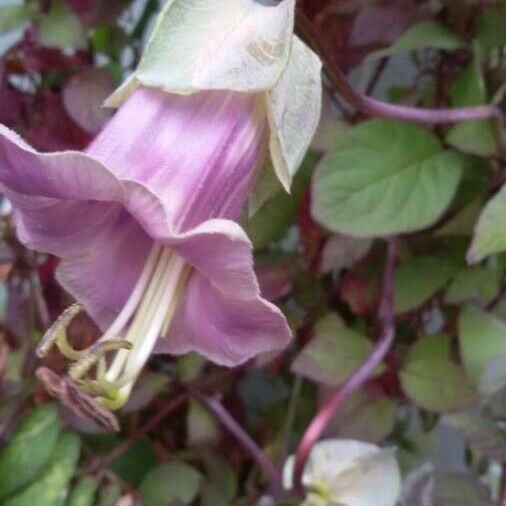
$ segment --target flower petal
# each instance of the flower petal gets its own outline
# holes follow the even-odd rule
[[[338,504],[345,504],[351,506],[396,506],[399,497],[401,484],[399,467],[396,461],[394,452],[390,449],[384,450],[373,444],[352,440],[329,439],[318,442],[312,450],[303,475],[303,482],[306,487],[323,485],[328,492],[328,497]],[[283,472],[284,484],[286,488],[292,488],[292,478],[295,459],[292,455],[286,462]]]
[[[38,153],[20,138],[17,134],[0,124],[0,180],[3,186],[17,193],[32,196],[42,196],[55,199],[102,200],[119,200],[123,199],[121,186],[116,178],[100,163],[91,157],[81,153],[72,151],[66,151],[54,153]]]
[[[252,244],[243,230],[237,223],[227,220],[216,219],[205,222],[188,232],[171,238],[165,242],[188,262],[198,269],[201,274],[209,279],[213,285],[225,295],[240,299],[249,299],[259,295],[259,288],[253,268]]]
[[[161,88],[168,92],[183,93],[215,89],[253,92],[270,89],[277,82],[287,63],[292,40],[295,0],[285,0],[274,6],[267,6],[255,0],[168,0],[158,18],[156,25],[137,69],[132,78],[107,100],[107,105],[119,105],[138,83]]]
[[[123,209],[118,214],[115,221],[109,226],[107,234],[100,234],[100,239],[93,240],[93,247],[83,254],[63,257],[57,269],[56,276],[61,285],[78,300],[84,304],[89,314],[100,327],[104,330],[110,325],[122,308],[132,291],[140,275],[154,241],[145,232],[138,223],[127,211]]]
[[[222,292],[216,290],[210,282],[198,273],[194,273],[189,282],[184,296],[179,305],[167,336],[158,341],[156,352],[161,353],[182,354],[192,351],[198,352],[217,364],[228,366],[236,366],[261,353],[283,348],[289,341],[291,333],[284,317],[278,308],[259,297],[247,300],[228,299]]]
[[[270,152],[275,171],[284,188],[289,192],[292,178],[299,167],[313,137],[319,122],[322,96],[321,61],[299,38],[295,36],[288,66],[274,89],[269,92],[268,99],[268,111],[271,135],[270,142]]]
[[[190,228],[210,218],[223,218],[236,219],[241,211],[267,150],[267,119],[263,113],[263,104],[259,96],[240,93],[219,91],[197,93],[190,96],[179,96],[155,89],[141,88],[132,95],[88,149],[89,154],[100,160],[121,178],[136,181],[150,187],[164,202],[173,228],[179,230]]]
[[[15,133],[0,125],[0,189],[13,203],[20,239],[31,248],[61,256],[83,254],[109,233],[111,227],[122,210],[122,206],[114,201],[121,201],[123,197],[123,189],[119,182],[99,163],[85,155],[74,152],[65,152],[54,154],[39,154],[21,140]]]
[[[234,298],[247,299],[258,296],[259,288],[253,268],[252,244],[243,229],[236,223],[230,220],[219,219],[207,220],[194,228],[182,233],[177,233],[170,226],[164,204],[147,186],[131,181],[123,181],[128,196],[124,204],[128,210],[154,240],[164,244],[174,250],[212,283],[216,289]]]

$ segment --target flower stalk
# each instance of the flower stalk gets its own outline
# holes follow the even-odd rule
[[[395,335],[394,302],[394,278],[397,253],[397,238],[389,239],[383,278],[382,295],[378,312],[378,318],[381,328],[381,333],[375,347],[368,357],[360,366],[334,394],[330,399],[320,410],[313,419],[306,430],[296,453],[293,477],[293,485],[296,492],[303,494],[304,490],[302,479],[305,467],[312,449],[323,433],[337,411],[349,397],[359,389],[368,380],[375,369],[383,360],[389,351],[394,341]]]

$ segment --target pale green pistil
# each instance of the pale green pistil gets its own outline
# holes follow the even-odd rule
[[[73,362],[68,371],[70,377],[104,406],[110,409],[118,409],[126,403],[137,379],[149,357],[158,339],[166,334],[174,315],[181,292],[185,285],[190,269],[184,260],[169,249],[161,245],[154,244],[141,274],[128,300],[114,321],[97,342],[85,350],[79,351],[72,348],[66,337],[66,329],[74,317],[85,308],[80,304],[75,304],[66,310],[48,330],[42,340],[37,350],[39,357],[46,355],[54,343],[64,356]]]

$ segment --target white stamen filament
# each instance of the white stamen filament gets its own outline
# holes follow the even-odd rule
[[[149,254],[144,268],[128,300],[115,320],[102,336],[100,342],[122,335],[124,339],[132,343],[132,350],[118,350],[105,374],[105,380],[121,385],[118,401],[121,405],[128,397],[133,386],[149,357],[158,339],[166,334],[175,312],[180,294],[185,284],[190,268],[182,258],[165,247],[155,244]]]

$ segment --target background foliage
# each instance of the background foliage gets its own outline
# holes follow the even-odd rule
[[[403,506],[485,506],[500,503],[506,484],[506,205],[504,131],[498,116],[456,123],[443,120],[408,123],[381,106],[365,114],[358,96],[336,92],[335,66],[347,76],[360,93],[413,108],[436,108],[492,105],[503,107],[506,88],[506,2],[487,0],[299,0],[297,31],[308,43],[331,52],[333,61],[326,60],[325,105],[320,129],[296,178],[293,193],[274,195],[253,218],[244,217],[243,224],[255,245],[258,276],[265,296],[282,307],[294,330],[295,340],[282,355],[265,357],[235,370],[219,369],[194,356],[153,358],[128,405],[120,413],[122,432],[111,435],[55,406],[34,378],[34,346],[45,328],[70,302],[53,278],[58,260],[26,251],[15,239],[8,203],[2,203],[0,265],[1,288],[0,355],[0,502],[10,506],[49,506],[201,504],[207,506],[262,504],[297,504],[297,499],[272,499],[268,481],[247,451],[231,437],[205,399],[217,399],[280,468],[321,406],[367,358],[382,330],[381,301],[386,298],[382,277],[388,242],[396,244],[393,304],[395,343],[364,385],[343,404],[325,431],[327,436],[357,439],[396,447],[404,477]],[[112,114],[99,105],[135,66],[154,15],[160,7],[158,0],[29,0],[25,2],[3,1],[0,5],[0,29],[4,51],[0,59],[0,120],[41,150],[83,149]],[[76,347],[88,346],[97,336],[97,328],[84,316],[77,317],[68,335]],[[64,367],[55,353],[43,364],[57,371]]]

